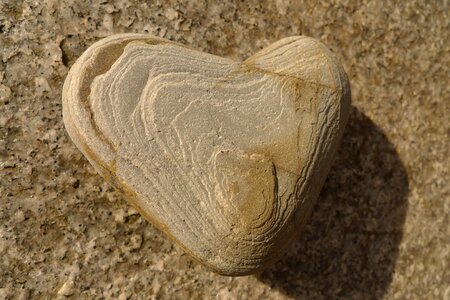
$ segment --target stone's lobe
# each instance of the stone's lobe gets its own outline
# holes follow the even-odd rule
[[[173,239],[186,251],[217,272],[228,275],[242,275],[256,272],[279,258],[305,222],[322,186],[347,119],[350,102],[349,84],[342,67],[326,47],[313,39],[301,36],[282,39],[241,63],[197,51],[167,40],[147,35],[123,34],[104,39],[91,46],[72,67],[64,85],[63,96],[64,121],[71,138],[100,174],[122,191],[130,202],[149,220]]]

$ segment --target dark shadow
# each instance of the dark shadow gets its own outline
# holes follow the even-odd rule
[[[407,209],[408,181],[405,168],[392,144],[378,127],[362,113],[353,107],[337,156],[308,224],[293,247],[285,257],[275,265],[258,276],[260,280],[296,299],[381,299],[391,283],[403,230],[403,226]]]

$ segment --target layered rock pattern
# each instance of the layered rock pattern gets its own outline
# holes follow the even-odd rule
[[[71,138],[100,174],[123,192],[128,200],[150,221],[169,236],[191,255],[217,272],[228,275],[244,275],[260,270],[279,258],[305,222],[323,184],[347,119],[350,102],[350,90],[346,75],[338,61],[324,45],[313,39],[301,36],[284,38],[240,63],[197,51],[173,42],[147,35],[123,34],[104,39],[91,46],[75,63],[66,80],[63,93],[64,121]]]

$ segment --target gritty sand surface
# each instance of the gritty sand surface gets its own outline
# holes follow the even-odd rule
[[[449,183],[450,84],[449,1],[385,1],[331,1],[326,4],[315,1],[200,1],[106,1],[51,0],[45,1],[0,0],[0,299],[333,299],[450,299],[450,187]],[[261,274],[237,278],[219,276],[193,261],[132,209],[122,196],[97,175],[70,140],[63,126],[61,108],[61,88],[69,68],[87,47],[102,37],[121,32],[145,32],[183,43],[207,52],[240,60],[283,37],[302,34],[320,39],[338,55],[348,72],[352,87],[353,108],[339,153],[306,229],[286,256],[274,266]]]

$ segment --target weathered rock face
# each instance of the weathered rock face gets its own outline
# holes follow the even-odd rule
[[[345,72],[331,52],[316,40],[301,36],[284,38],[240,63],[197,51],[167,40],[147,35],[126,34],[109,37],[94,44],[75,63],[66,80],[63,93],[64,121],[71,138],[100,174],[122,191],[130,202],[149,220],[196,258],[217,272],[228,275],[243,275],[258,271],[279,258],[305,222],[322,186],[347,119],[350,102],[350,90]]]

